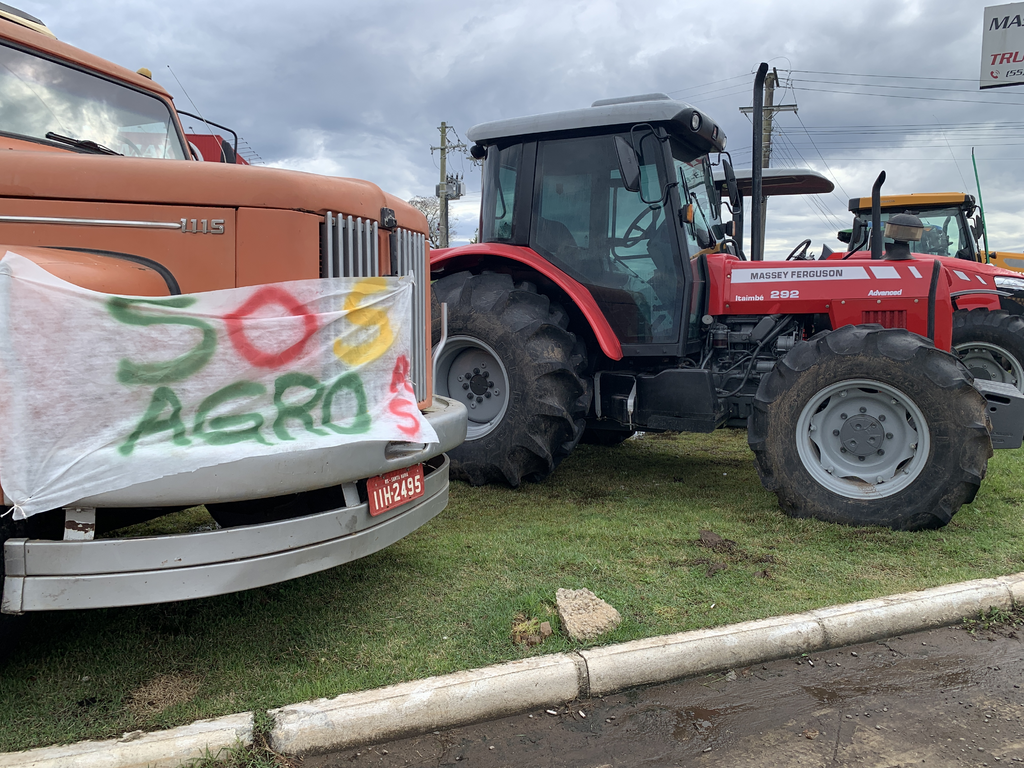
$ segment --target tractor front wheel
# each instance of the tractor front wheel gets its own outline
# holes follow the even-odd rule
[[[808,517],[855,526],[883,526],[898,530],[936,528],[947,524],[962,505],[973,501],[992,453],[983,397],[972,385],[967,369],[954,357],[936,348],[928,340],[903,330],[866,326],[847,326],[798,344],[760,383],[747,433],[764,487],[776,493],[783,512],[795,517]]]
[[[955,311],[952,341],[953,349],[976,379],[996,381],[1013,385],[1019,390],[1024,391],[1024,318],[1011,314],[1004,310],[991,311],[984,309]]]
[[[514,284],[511,276],[495,273],[475,275],[465,271],[436,280],[432,288],[437,301],[448,304],[448,340],[436,364],[435,390],[440,394],[462,401],[470,411],[466,443],[448,453],[452,463],[451,476],[477,485],[500,481],[516,488],[523,479],[539,481],[547,477],[579,442],[590,405],[591,389],[581,374],[585,366],[585,348],[567,328],[568,320],[563,311],[528,283]]]

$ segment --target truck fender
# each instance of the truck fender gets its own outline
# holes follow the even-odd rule
[[[10,250],[32,261],[56,277],[92,291],[121,295],[152,296],[180,295],[181,291],[175,276],[167,267],[151,259],[127,253],[64,246],[56,247],[15,245],[11,246],[0,246],[0,253]]]
[[[620,360],[623,356],[620,342],[594,298],[587,288],[528,247],[491,243],[485,243],[431,251],[430,261],[433,278],[461,270],[475,271],[485,264],[489,270],[504,262],[526,266],[551,280],[565,293],[586,319],[602,351],[609,359]]]

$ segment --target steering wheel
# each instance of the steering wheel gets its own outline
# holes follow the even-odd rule
[[[626,229],[619,244],[619,247],[626,248],[630,248],[636,245],[642,240],[649,238],[649,233],[655,228],[662,209],[659,207],[648,206],[636,216]],[[651,215],[651,222],[645,227],[641,226],[640,222],[648,215]],[[630,238],[630,233],[637,230],[637,235]]]
[[[805,239],[798,244],[790,253],[786,258],[786,260],[805,260],[807,257],[807,253],[812,241],[809,239]]]

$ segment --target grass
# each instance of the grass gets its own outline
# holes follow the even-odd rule
[[[263,589],[178,604],[32,615],[20,650],[0,667],[0,751],[115,736],[129,730],[165,728],[230,713],[255,710],[576,647],[560,634],[553,599],[557,588],[588,588],[620,610],[624,622],[599,643],[611,643],[771,616],[970,579],[1024,571],[1024,451],[996,452],[978,498],[942,530],[916,533],[851,528],[785,517],[759,483],[743,432],[723,431],[710,435],[647,436],[610,449],[581,446],[548,482],[511,489],[453,484],[450,508],[421,530],[382,552],[328,572]],[[513,623],[549,621],[555,633],[538,645],[512,642]],[[732,541],[711,549],[698,543],[703,529]],[[202,525],[202,510],[189,512],[187,526]]]

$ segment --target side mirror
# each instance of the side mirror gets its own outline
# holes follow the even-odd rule
[[[837,234],[837,238],[840,242],[849,244],[852,239],[852,230],[840,230]]]
[[[734,171],[728,158],[723,158],[722,161],[724,174],[728,192],[730,207],[733,211],[742,208],[742,199]]]
[[[620,136],[614,136],[614,142],[619,168],[625,190],[632,192],[640,192],[640,167],[636,153],[630,143]]]

